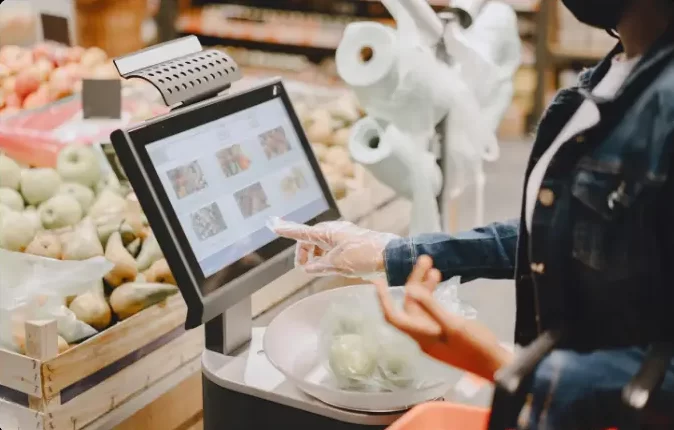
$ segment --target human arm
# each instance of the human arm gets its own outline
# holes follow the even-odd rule
[[[503,222],[499,222],[454,235],[438,234],[429,234],[408,238],[395,238],[388,243],[384,251],[384,262],[389,285],[404,285],[418,257],[425,254],[431,257],[443,280],[459,275],[464,283],[478,278],[499,279],[512,279],[514,275],[515,258],[519,226],[519,218]]]
[[[433,292],[440,280],[440,272],[433,268],[433,260],[427,256],[421,256],[418,261],[405,285],[405,298],[403,308],[399,311],[392,301],[386,282],[379,280],[375,281],[382,311],[387,322],[412,337],[426,354],[442,362],[469,372],[493,382],[495,373],[513,361],[514,354],[502,346],[494,334],[486,327],[474,320],[469,320],[446,311],[433,296]]]
[[[428,255],[433,258],[444,279],[460,275],[465,283],[475,278],[505,279],[513,277],[519,224],[518,220],[492,224],[455,235],[431,234],[402,238],[396,235],[368,230],[344,221],[325,222],[310,227],[273,218],[269,227],[278,235],[298,241],[295,264],[302,267],[306,272],[317,275],[339,275],[366,278],[386,272],[390,285],[404,285],[419,255]]]

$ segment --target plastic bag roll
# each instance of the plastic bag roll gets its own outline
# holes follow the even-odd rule
[[[363,165],[380,181],[391,187],[400,195],[409,199],[413,203],[410,224],[410,235],[441,231],[441,221],[436,197],[441,193],[442,174],[433,154],[419,147],[412,137],[401,132],[396,126],[388,125],[384,130],[376,120],[367,117],[354,124],[349,145],[350,154],[355,161]]]
[[[400,30],[396,31],[379,23],[363,22],[348,25],[337,50],[336,61],[338,74],[353,90],[368,115],[393,123],[401,130],[420,138],[429,138],[435,126],[446,113],[451,103],[451,89],[453,76],[444,65],[438,62],[430,48],[420,45],[414,33],[408,34]]]
[[[398,194],[411,200],[415,191],[411,177],[413,172],[422,170],[429,174],[432,189],[435,196],[439,194],[442,184],[442,174],[431,153],[415,149],[415,143],[401,133],[387,128],[388,134],[374,118],[366,117],[353,124],[349,146],[350,154],[354,161],[366,167],[378,180],[394,189]],[[408,152],[415,154],[411,157],[406,156]]]
[[[337,71],[340,77],[357,91],[366,88],[371,96],[380,95],[384,97],[398,85],[397,60],[397,39],[395,30],[382,24],[371,22],[360,22],[347,25],[344,32],[343,37],[336,51],[336,61]]]

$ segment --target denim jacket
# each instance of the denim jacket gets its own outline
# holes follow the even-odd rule
[[[529,235],[524,224],[524,201],[520,219],[495,223],[457,235],[431,234],[394,240],[384,251],[387,275],[391,285],[403,285],[418,255],[429,254],[445,279],[461,275],[463,283],[478,278],[515,279],[517,312],[515,341],[526,346],[544,330],[564,328],[567,347],[580,350],[642,345],[659,340],[674,340],[674,288],[671,284],[674,267],[674,178],[670,178],[674,124],[674,31],[669,31],[638,63],[613,100],[596,100],[590,91],[605,75],[614,56],[623,50],[620,43],[594,68],[582,73],[577,86],[560,91],[541,119],[525,175],[525,186],[533,167],[585,99],[593,100],[601,113],[599,123],[571,138],[555,155],[543,179]]]

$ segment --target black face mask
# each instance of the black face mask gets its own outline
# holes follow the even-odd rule
[[[618,23],[621,18],[626,6],[630,0],[562,0],[563,3],[579,21],[590,26],[608,30],[615,29]]]

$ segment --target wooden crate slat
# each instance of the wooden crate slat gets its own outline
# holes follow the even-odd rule
[[[1,428],[4,430],[24,430],[43,429],[44,419],[43,413],[35,411],[17,404],[0,399],[0,425],[5,424]]]
[[[41,391],[42,379],[39,361],[19,354],[0,349],[0,384],[20,392],[31,395],[40,395]]]
[[[197,328],[189,332],[145,357],[133,365],[125,369],[99,384],[84,395],[80,396],[65,404],[50,410],[45,427],[51,430],[78,430],[126,402],[134,395],[148,388],[176,370],[191,363],[201,355],[204,346],[203,329]]]
[[[177,295],[170,298],[163,304],[149,308],[118,324],[102,332],[96,336],[56,357],[43,363],[43,373],[45,377],[45,394],[48,398],[57,394],[63,389],[124,357],[128,354],[153,341],[173,329],[183,324],[186,316],[186,306],[181,296]]]

